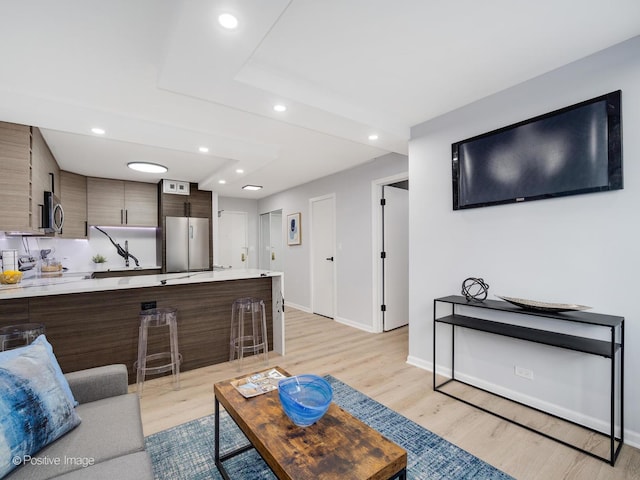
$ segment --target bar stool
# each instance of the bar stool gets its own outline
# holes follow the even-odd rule
[[[232,309],[230,343],[230,355],[229,360],[232,361],[237,357],[239,360],[239,368],[242,367],[243,358],[246,353],[250,353],[257,355],[259,351],[263,351],[265,364],[268,364],[268,341],[266,321],[265,306],[264,301],[260,299],[250,297],[238,298],[233,302]]]
[[[138,359],[134,364],[137,376],[137,389],[138,395],[142,395],[143,385],[146,375],[162,374],[171,370],[174,382],[174,389],[180,389],[179,381],[180,365],[182,361],[182,356],[179,352],[178,347],[177,318],[177,309],[170,307],[145,310],[141,311],[139,317],[140,321],[138,349]],[[149,334],[149,328],[168,327],[169,333],[169,352],[164,352],[149,354],[147,350]],[[156,366],[149,366],[150,363],[156,363],[163,360],[166,362]]]
[[[28,345],[34,341],[38,336],[45,333],[45,325],[38,323],[25,323],[1,327],[0,330],[0,351],[4,351],[22,346]]]

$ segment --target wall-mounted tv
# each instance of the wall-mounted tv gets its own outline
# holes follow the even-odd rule
[[[580,103],[452,144],[453,196],[453,209],[457,210],[595,192],[623,189],[622,146],[621,91],[616,91]]]

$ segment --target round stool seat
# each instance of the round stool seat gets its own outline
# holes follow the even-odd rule
[[[40,335],[45,333],[45,326],[40,323],[26,323],[22,324],[19,324],[0,327],[0,351],[3,351],[30,344]]]
[[[134,364],[137,376],[137,389],[139,396],[142,392],[146,375],[153,375],[172,371],[175,389],[179,389],[179,372],[182,356],[179,352],[178,347],[177,318],[177,309],[170,307],[142,310],[139,315],[140,320],[138,350],[138,359]],[[169,351],[148,354],[149,328],[167,327],[169,332]]]
[[[268,338],[266,321],[265,304],[263,300],[251,297],[244,297],[235,300],[232,305],[230,344],[230,361],[232,361],[237,357],[239,360],[239,367],[241,368],[245,354],[250,354],[257,355],[260,351],[264,354],[265,365],[268,361]]]

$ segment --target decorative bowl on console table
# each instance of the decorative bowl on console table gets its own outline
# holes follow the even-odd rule
[[[553,312],[576,311],[581,311],[591,309],[591,307],[587,306],[572,304],[550,303],[503,296],[495,295],[499,298],[524,309],[534,311]]]

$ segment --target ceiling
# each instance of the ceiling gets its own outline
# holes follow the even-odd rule
[[[347,169],[391,152],[406,154],[410,127],[640,34],[640,2],[633,0],[540,0],[532,2],[505,0],[321,0],[0,0],[0,120],[39,126],[61,168],[85,175],[154,182],[162,178],[194,182],[223,196],[259,198]],[[141,174],[125,167],[130,161],[149,161],[169,167],[166,174]],[[231,12],[240,20],[237,30],[226,30],[217,23],[218,15]],[[263,185],[262,191],[248,192],[240,188],[247,184]],[[103,137],[91,133],[92,126],[105,129]],[[274,112],[273,104],[287,105],[286,112]],[[208,153],[199,153],[200,146],[208,147]]]

